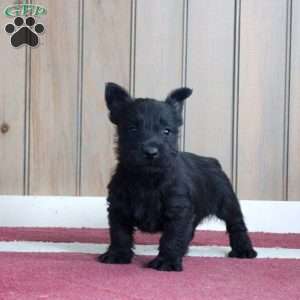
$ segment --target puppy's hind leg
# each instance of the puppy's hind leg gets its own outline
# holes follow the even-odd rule
[[[245,224],[241,209],[238,200],[233,191],[225,198],[224,198],[217,213],[217,217],[225,221],[226,223],[226,227],[229,237],[230,245],[232,249],[228,255],[229,257],[246,258],[254,258],[257,256],[257,252],[253,248],[251,241],[248,234],[247,228]]]

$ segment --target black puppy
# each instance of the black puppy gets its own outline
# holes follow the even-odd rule
[[[247,258],[254,258],[257,254],[253,248],[247,232],[238,200],[227,177],[216,159],[198,156],[190,153],[178,151],[178,134],[179,128],[182,124],[182,111],[184,100],[191,95],[192,90],[188,88],[180,88],[172,91],[164,102],[151,99],[132,99],[127,91],[114,83],[107,83],[105,94],[107,106],[110,112],[110,119],[117,127],[117,153],[118,163],[114,174],[109,185],[108,207],[111,243],[106,253],[102,254],[99,258],[100,262],[120,264],[130,263],[133,256],[133,235],[135,227],[149,233],[162,232],[158,256],[148,263],[148,267],[164,271],[181,271],[183,258],[193,237],[196,226],[206,217],[213,215],[225,221],[231,248],[230,257]]]

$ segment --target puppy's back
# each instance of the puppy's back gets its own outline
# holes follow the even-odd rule
[[[200,156],[192,153],[186,152],[180,152],[180,156],[184,163],[188,166],[192,168],[196,166],[199,168],[207,169],[213,168],[213,169],[217,168],[218,169],[222,169],[222,167],[220,163],[216,158],[210,157]]]

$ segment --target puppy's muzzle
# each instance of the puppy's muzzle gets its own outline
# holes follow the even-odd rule
[[[142,150],[143,150],[143,153],[145,157],[149,160],[153,160],[159,157],[159,151],[157,147],[148,146],[144,146]]]

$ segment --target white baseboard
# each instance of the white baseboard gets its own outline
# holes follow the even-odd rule
[[[104,197],[84,197],[38,196],[6,196],[0,196],[0,227],[55,227],[78,228],[108,228],[106,206],[106,202]],[[241,205],[249,231],[256,232],[287,233],[300,233],[300,202],[242,200]],[[204,221],[198,228],[209,230],[225,230],[224,223],[215,219]]]

